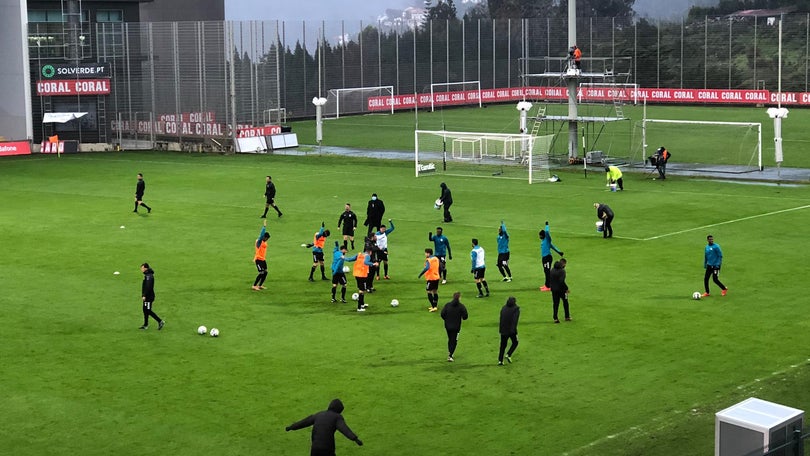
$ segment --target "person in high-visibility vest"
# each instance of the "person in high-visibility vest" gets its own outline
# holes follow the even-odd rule
[[[573,55],[574,59],[574,66],[577,70],[581,69],[581,61],[582,53],[578,46],[574,45],[574,51]]]
[[[618,185],[618,190],[623,190],[623,185],[622,172],[617,166],[611,165],[606,165],[604,169],[606,173],[607,187],[614,183]]]

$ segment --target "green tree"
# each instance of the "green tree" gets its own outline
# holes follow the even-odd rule
[[[438,3],[434,6],[428,6],[427,10],[428,14],[424,17],[426,21],[440,21],[457,20],[457,10],[453,0],[438,0]],[[428,0],[424,3],[427,5],[431,5],[432,1]]]
[[[489,0],[488,3],[489,14],[492,19],[512,19],[527,18],[546,17],[551,16],[554,9],[554,0]]]

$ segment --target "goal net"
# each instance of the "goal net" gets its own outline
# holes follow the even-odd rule
[[[328,117],[334,117],[338,118],[342,115],[351,114],[363,114],[372,112],[377,113],[394,113],[394,90],[393,86],[375,86],[373,87],[362,87],[352,88],[330,89],[327,95],[327,101],[324,107],[324,115]]]
[[[431,112],[438,106],[467,104],[472,104],[477,101],[479,107],[482,107],[481,87],[479,81],[464,81],[460,82],[431,83],[430,88]]]
[[[687,170],[739,173],[762,170],[762,125],[757,122],[737,122],[645,119],[634,124],[633,139],[633,150],[631,160],[635,163],[642,163],[660,147],[664,146],[673,154],[669,164]]]
[[[549,167],[549,151],[554,135],[536,136],[525,134],[498,134],[494,133],[415,130],[415,168],[416,178],[435,174],[478,177],[493,177],[517,179],[526,179],[531,183],[548,181],[550,176]]]

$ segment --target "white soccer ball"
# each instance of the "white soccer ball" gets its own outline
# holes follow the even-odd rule
[[[350,269],[348,266],[344,266],[343,268],[343,272],[346,273],[347,273],[351,270]]]
[[[198,327],[197,331],[199,335],[205,335],[207,331],[207,330],[206,326],[202,325]]]
[[[359,298],[360,294],[356,292],[351,295],[352,300],[357,301]]]
[[[434,208],[438,210],[439,209],[442,207],[443,203],[441,199],[437,199],[434,204]]]
[[[218,337],[219,335],[219,330],[216,328],[211,328],[210,333],[209,333],[211,337]]]
[[[390,304],[391,304],[392,307],[398,307],[399,305],[399,301],[397,299],[393,299]]]
[[[692,294],[692,298],[695,300],[697,300],[701,299],[701,295],[702,296],[700,292],[697,291]]]

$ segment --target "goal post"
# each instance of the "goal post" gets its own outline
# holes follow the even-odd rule
[[[473,97],[477,98],[479,108],[482,107],[482,97],[480,81],[461,81],[455,82],[431,83],[430,88],[431,111],[435,110],[436,105],[446,105],[469,104],[470,99]],[[444,93],[447,99],[441,99],[437,101],[437,97],[441,97]]]
[[[645,161],[658,147],[665,146],[672,154],[672,162],[685,167],[691,166],[697,168],[708,165],[722,172],[736,173],[762,170],[762,124],[758,122],[741,122],[658,119],[644,118],[636,127],[633,135],[637,137],[634,141],[633,161]]]
[[[543,136],[535,136],[528,134],[512,134],[434,130],[416,130],[414,135],[415,147],[414,151],[415,177],[423,177],[436,174],[475,177],[495,177],[511,179],[527,179],[530,183],[547,181],[550,176],[549,165],[549,151],[552,143],[553,135]]]
[[[329,89],[327,96],[327,101],[324,107],[324,115],[338,118],[342,115],[351,114],[364,114],[372,112],[376,113],[389,112],[393,115],[395,106],[394,87],[390,85],[388,86],[378,86]],[[386,103],[382,106],[373,109],[368,100],[372,100],[376,103]]]

